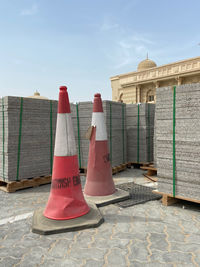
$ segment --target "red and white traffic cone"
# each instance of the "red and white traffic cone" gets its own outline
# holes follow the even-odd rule
[[[51,190],[48,202],[44,211],[43,215],[49,219],[58,220],[64,220],[73,219],[84,215],[89,212],[90,209],[85,200],[83,195],[82,190],[79,172],[78,161],[76,150],[76,146],[71,117],[69,100],[66,86],[60,86],[58,109],[57,122],[55,144],[54,157]]]
[[[102,102],[100,94],[95,94],[94,99],[92,119],[92,124],[93,128],[91,137],[90,142],[88,162],[87,171],[86,183],[85,185],[84,192],[86,196],[105,196],[109,195],[114,194],[116,190],[112,177],[112,171],[109,156],[108,144],[106,127],[103,110]]]

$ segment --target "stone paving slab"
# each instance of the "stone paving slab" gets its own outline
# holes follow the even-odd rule
[[[181,202],[169,207],[162,206],[161,201],[153,201],[124,209],[114,205],[110,205],[99,208],[105,221],[99,228],[46,236],[39,235],[32,233],[31,229],[32,221],[32,215],[25,218],[13,217],[17,215],[29,214],[39,207],[44,208],[49,194],[49,185],[44,185],[37,188],[24,190],[13,194],[0,193],[0,266],[13,267],[21,266],[26,267],[38,266],[65,267],[77,267],[81,266],[92,267],[142,266],[155,267],[170,266],[174,267],[191,266],[200,266],[200,206],[193,203]],[[143,184],[147,183],[142,174],[143,171],[135,169],[129,169],[114,176],[114,182],[119,183],[133,181]],[[11,217],[18,220],[13,219],[8,222]],[[6,223],[1,224],[6,219]]]

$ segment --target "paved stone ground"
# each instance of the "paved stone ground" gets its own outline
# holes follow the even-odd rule
[[[32,212],[39,207],[44,207],[48,198],[50,185],[46,185],[37,188],[29,189],[10,194],[0,191],[0,267],[18,266],[29,267],[35,266],[56,267],[68,266],[72,267],[81,266],[93,267],[140,266],[200,266],[200,209],[198,205],[186,202],[181,202],[175,205],[167,207],[162,206],[161,201],[153,201],[123,209],[115,205],[111,205],[100,208],[105,221],[99,228],[75,232],[45,236],[36,235],[31,232],[31,228]],[[114,181],[118,183],[134,181],[141,184],[147,183],[142,175],[142,171],[133,169],[128,170],[119,174],[114,176]]]

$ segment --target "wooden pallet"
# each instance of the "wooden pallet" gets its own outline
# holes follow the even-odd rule
[[[127,168],[131,168],[133,165],[134,168],[138,168],[145,167],[149,166],[151,163],[145,162],[138,162],[140,163],[136,162],[128,162],[127,164]]]
[[[112,168],[112,174],[115,174],[124,170],[127,168],[127,164],[125,163],[126,164],[121,164],[117,166],[113,167]]]
[[[142,174],[146,177],[144,178],[147,178],[148,182],[149,180],[153,182],[157,182],[158,180],[157,176],[153,176],[155,175],[151,176],[147,175],[148,174]]]
[[[10,182],[2,181],[1,179],[0,184],[0,190],[4,191],[5,192],[12,193],[18,191],[18,190],[32,187],[36,187],[41,185],[51,183],[51,176],[44,176],[42,177],[37,177],[28,179],[24,179],[19,181],[14,181]]]
[[[84,168],[79,168],[80,174],[81,175],[86,176],[87,172],[87,168],[83,167]]]
[[[145,173],[149,176],[152,176],[157,174],[157,168],[156,168],[152,165],[148,165],[150,166],[141,166],[140,169],[145,170],[147,170],[147,173]]]
[[[194,199],[181,196],[178,195],[175,197],[174,198],[172,194],[167,194],[163,192],[159,192],[158,190],[153,190],[152,192],[156,194],[158,194],[162,195],[162,204],[165,206],[169,206],[179,201],[179,200],[183,200],[192,202],[200,204],[200,200],[198,200]]]

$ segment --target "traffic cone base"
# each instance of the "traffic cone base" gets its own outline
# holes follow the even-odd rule
[[[97,207],[100,207],[115,203],[126,200],[130,198],[130,196],[129,192],[125,191],[121,189],[116,189],[116,190],[113,194],[105,196],[89,196],[85,194],[84,194],[86,201],[92,202],[92,203],[96,204]]]
[[[39,210],[35,211],[33,217],[32,232],[42,235],[45,235],[54,234],[66,232],[77,231],[84,229],[97,227],[101,225],[104,221],[104,220],[99,210],[96,206],[96,205],[92,203],[88,203],[90,210],[88,213],[80,217],[78,217],[72,220],[54,220],[47,218],[43,215],[43,210]]]

